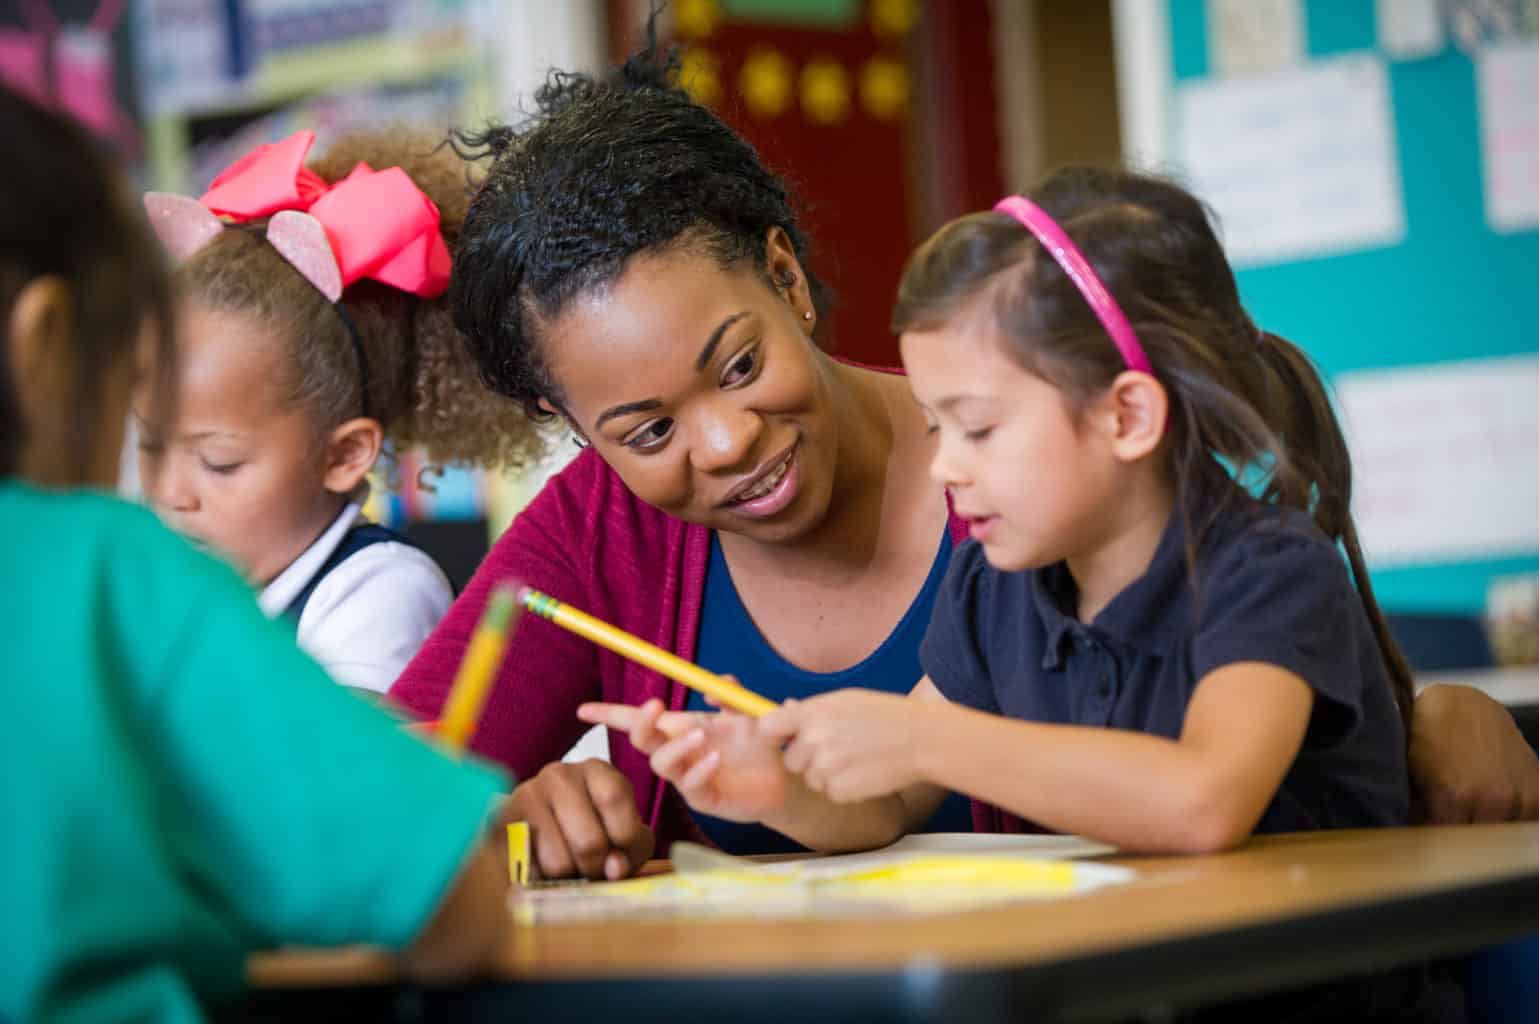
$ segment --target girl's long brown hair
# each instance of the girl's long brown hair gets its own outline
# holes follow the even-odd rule
[[[1323,381],[1308,356],[1289,340],[1258,329],[1243,307],[1235,279],[1204,204],[1172,182],[1124,170],[1069,166],[1025,194],[1053,217],[1085,255],[1130,320],[1169,398],[1169,468],[1186,522],[1190,561],[1205,532],[1226,506],[1247,497],[1307,511],[1321,530],[1342,547],[1389,674],[1408,736],[1413,677],[1376,600],[1350,511],[1353,466]],[[1082,409],[1125,368],[1119,353],[1076,286],[1028,230],[1006,214],[986,213],[963,217],[945,226],[914,253],[905,269],[892,324],[897,333],[938,327],[988,288],[1008,353],[1019,365],[1062,389],[1074,409]]]

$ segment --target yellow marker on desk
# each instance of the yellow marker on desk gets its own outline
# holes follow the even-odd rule
[[[533,881],[531,867],[533,863],[531,844],[531,835],[528,823],[520,821],[507,824],[508,857],[510,882],[515,885],[523,886]]]
[[[609,650],[638,663],[715,700],[719,705],[756,718],[773,711],[778,705],[729,679],[708,671],[675,655],[536,590],[525,586],[518,593],[519,602],[524,608]]]
[[[475,731],[481,710],[493,683],[517,607],[514,584],[502,584],[494,591],[471,639],[460,665],[435,732],[436,737],[452,749],[463,749]]]

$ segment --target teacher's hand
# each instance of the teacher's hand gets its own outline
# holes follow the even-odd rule
[[[592,879],[620,879],[635,872],[652,856],[655,839],[638,815],[630,782],[613,766],[597,759],[574,764],[557,762],[546,765],[536,776],[517,786],[509,800],[506,819],[526,821],[530,826],[537,869],[542,878],[558,878],[579,875]]]

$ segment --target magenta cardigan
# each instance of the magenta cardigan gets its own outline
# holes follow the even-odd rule
[[[708,561],[710,530],[675,519],[637,499],[599,455],[589,449],[552,479],[498,540],[461,595],[392,688],[389,696],[422,719],[438,716],[462,654],[495,584],[508,579],[519,580],[687,659],[694,659]],[[525,615],[516,629],[471,749],[507,767],[519,779],[531,778],[546,764],[560,759],[588,727],[574,715],[580,702],[599,700],[637,705],[655,696],[675,710],[685,707],[686,688],[536,617]],[[676,838],[700,838],[684,803],[650,770],[649,761],[623,737],[611,733],[611,760],[633,785],[640,815],[656,834],[660,854]],[[975,827],[988,832],[1012,828],[991,806],[974,804]],[[949,527],[954,543],[966,536],[966,524],[952,515]]]

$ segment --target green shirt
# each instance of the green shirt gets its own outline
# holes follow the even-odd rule
[[[147,511],[102,495],[48,493],[0,480],[0,676],[12,708],[0,749],[0,1017],[18,1021],[201,1020],[203,1005],[239,994],[246,954],[281,944],[331,945],[360,942],[401,949],[423,928],[476,841],[503,778],[486,769],[446,758],[403,732],[388,715],[342,689],[296,648],[290,630],[265,618],[238,577],[167,531]]]

